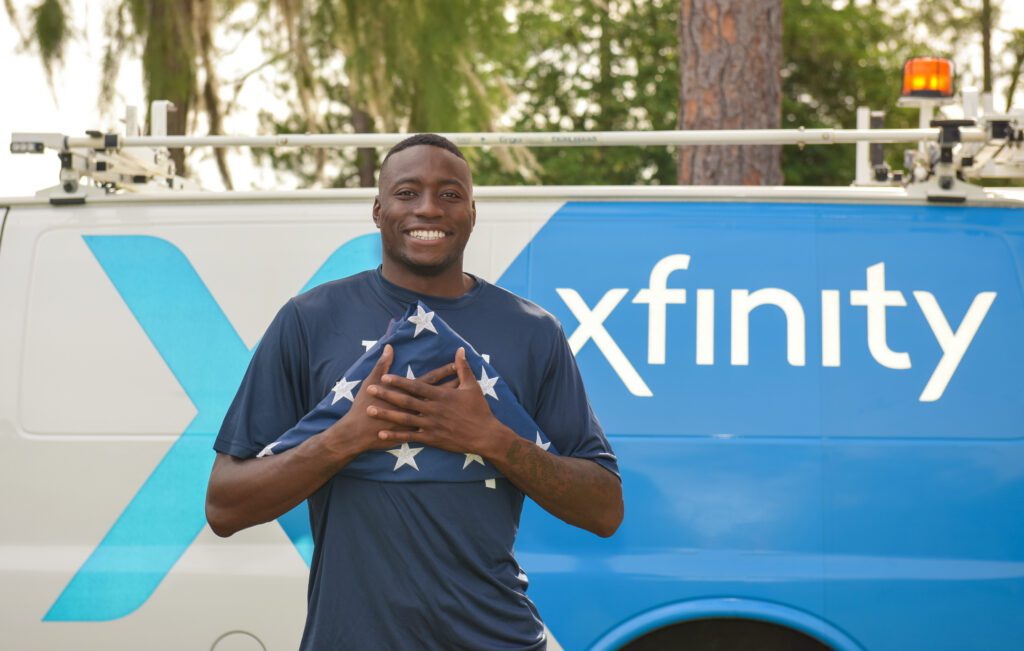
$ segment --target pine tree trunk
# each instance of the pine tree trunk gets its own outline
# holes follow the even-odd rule
[[[219,82],[214,61],[214,50],[213,37],[215,26],[213,0],[196,0],[195,7],[195,28],[201,66],[205,77],[202,90],[203,105],[209,121],[209,135],[223,135],[223,116],[218,92]],[[227,162],[225,148],[216,148],[213,150],[218,170],[226,190],[233,190],[233,182]]]
[[[147,35],[143,52],[143,73],[148,101],[163,99],[171,101],[177,109],[167,114],[167,135],[184,135],[196,98],[195,44],[193,27],[194,11],[193,0],[177,0],[173,3],[160,0],[149,0],[148,5],[149,23],[145,31]],[[182,148],[170,148],[170,155],[176,166],[176,175],[187,176],[184,152]]]
[[[357,164],[360,183],[360,187],[376,187],[375,173],[377,160],[376,150],[372,148],[358,148],[357,153]],[[358,108],[350,106],[351,114],[351,122],[355,133],[372,133],[374,129],[374,120],[368,113]]]
[[[680,105],[679,129],[704,129],[778,128],[780,123],[782,10],[781,0],[681,0],[679,28]],[[700,146],[680,148],[678,180],[682,184],[769,185],[782,183],[781,148],[777,146]]]
[[[990,0],[983,0],[981,11],[982,46],[983,72],[983,92],[991,93],[993,89],[992,58],[992,46],[993,14]]]

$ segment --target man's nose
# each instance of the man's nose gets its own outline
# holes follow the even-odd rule
[[[417,204],[415,212],[416,216],[426,218],[439,218],[443,216],[443,210],[440,202],[438,198],[429,194],[423,194]]]

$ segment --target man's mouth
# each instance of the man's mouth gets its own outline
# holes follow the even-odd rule
[[[440,240],[447,236],[446,232],[438,230],[431,230],[419,229],[406,232],[409,236],[419,240],[429,241]]]

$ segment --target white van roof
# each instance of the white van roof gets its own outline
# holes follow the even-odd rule
[[[474,198],[488,200],[630,200],[747,201],[855,203],[861,204],[928,203],[926,197],[914,195],[902,187],[804,186],[634,186],[589,185],[585,186],[477,186],[474,190]],[[50,196],[39,196],[0,198],[0,206],[21,206],[63,204],[101,205],[171,203],[180,204],[229,202],[316,201],[372,201],[378,191],[374,188],[349,188],[345,189],[309,189],[262,191],[186,191],[159,193],[96,194],[65,200]],[[983,189],[982,195],[971,198],[971,204],[1024,206],[1024,188],[995,187]]]

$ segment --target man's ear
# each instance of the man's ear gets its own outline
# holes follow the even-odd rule
[[[375,225],[378,230],[380,229],[380,218],[381,206],[380,199],[379,195],[374,198],[374,201],[372,211],[372,215],[373,221]]]
[[[471,200],[471,227],[475,227],[476,217],[477,216],[476,211],[475,200]]]

